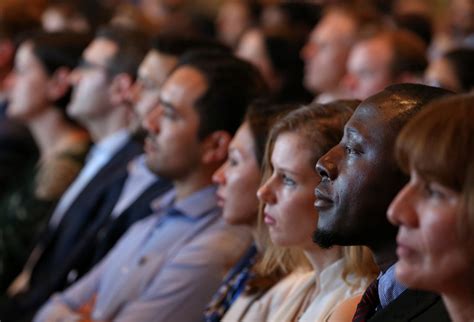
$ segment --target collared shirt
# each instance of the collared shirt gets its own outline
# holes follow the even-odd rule
[[[226,224],[221,217],[221,211],[217,205],[214,185],[196,192],[183,200],[175,203],[176,190],[170,191],[157,201],[153,202],[154,214],[140,221],[130,228],[104,260],[83,278],[63,293],[51,299],[36,316],[35,321],[60,321],[79,317],[75,311],[95,297],[95,304],[92,311],[92,319],[97,320],[132,321],[191,321],[202,320],[205,307],[218,286],[228,268],[237,261],[250,244],[251,239],[249,231],[241,227],[232,227]]]
[[[116,218],[121,214],[149,187],[159,178],[154,173],[150,171],[146,164],[146,154],[141,154],[132,160],[128,166],[128,175],[119,198],[112,212],[112,217]]]
[[[385,273],[379,276],[379,280],[378,289],[380,301],[380,305],[382,309],[384,308],[399,296],[402,292],[406,290],[407,288],[398,282],[395,277],[395,264],[387,269]]]
[[[104,139],[92,147],[88,155],[84,166],[77,177],[64,193],[57,205],[51,217],[49,224],[50,227],[55,228],[58,226],[66,212],[75,200],[87,185],[100,170],[127,142],[130,138],[130,135],[127,129],[122,129]]]

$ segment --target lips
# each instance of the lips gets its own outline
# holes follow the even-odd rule
[[[153,141],[151,137],[146,137],[145,142],[145,146],[144,148],[147,153],[155,152],[157,150],[157,146]]]
[[[318,210],[328,208],[332,206],[334,202],[333,201],[330,197],[319,188],[316,188],[315,191],[316,200],[314,204],[314,205]]]
[[[220,208],[223,208],[225,204],[225,200],[219,193],[218,191],[216,194],[217,203]]]
[[[417,253],[416,249],[410,246],[410,243],[406,242],[405,238],[401,237],[400,238],[400,233],[397,237],[397,247],[396,252],[398,257],[401,258],[406,258],[413,257]]]
[[[266,212],[264,214],[264,220],[265,224],[267,224],[269,226],[274,226],[276,224],[276,220],[270,215]]]

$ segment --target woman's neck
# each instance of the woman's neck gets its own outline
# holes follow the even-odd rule
[[[304,250],[305,255],[309,261],[313,269],[318,276],[327,267],[342,257],[342,248],[338,246],[335,246],[328,249],[323,249],[316,245],[314,247],[308,248]]]
[[[448,311],[453,322],[474,321],[474,290],[472,290],[472,286],[470,283],[466,283],[466,288],[462,290],[457,290],[457,292],[448,294],[442,294],[442,297]]]
[[[45,159],[56,152],[60,144],[71,135],[78,132],[83,132],[67,122],[64,118],[60,111],[58,111],[54,108],[49,108],[48,110],[42,113],[29,122],[28,125],[40,149],[41,159]]]

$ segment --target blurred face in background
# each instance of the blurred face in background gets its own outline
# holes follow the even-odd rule
[[[257,192],[260,183],[261,177],[260,169],[255,154],[255,143],[249,127],[248,122],[244,122],[239,128],[230,144],[227,161],[213,174],[213,181],[219,185],[217,192],[218,202],[223,210],[223,216],[226,221],[231,224],[240,224],[253,225],[257,218],[258,203]]]
[[[347,73],[343,80],[343,85],[351,98],[359,99],[363,100],[382,90],[387,86],[391,84],[393,80],[390,69],[390,65],[392,58],[392,52],[388,42],[381,38],[376,38],[359,43],[351,51],[347,64]]]
[[[462,92],[462,87],[449,60],[445,58],[438,58],[430,63],[425,73],[424,77],[424,81],[427,85],[445,88],[455,92]]]
[[[49,76],[40,61],[33,53],[33,45],[28,42],[24,42],[19,48],[15,57],[14,68],[7,80],[7,84],[9,101],[7,112],[9,116],[26,121],[42,112],[50,103],[50,99],[48,96],[48,86]]]
[[[158,102],[161,88],[170,72],[177,65],[177,58],[171,55],[161,53],[155,50],[150,50],[138,68],[138,76],[132,92],[132,100],[134,107],[134,111],[140,121],[142,121],[145,117]]]
[[[351,40],[355,32],[356,27],[354,21],[349,17],[339,12],[331,12],[322,19],[312,32],[308,41],[302,50],[301,55],[305,63],[305,67],[304,84],[307,89],[315,93],[334,91],[339,84],[346,71],[346,62],[352,42]]]

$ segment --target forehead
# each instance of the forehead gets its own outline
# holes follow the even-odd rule
[[[252,136],[248,122],[246,120],[239,128],[235,135],[230,144],[230,148],[233,149],[237,149],[244,152],[253,152],[254,144],[254,140]]]
[[[145,78],[154,80],[159,83],[162,84],[172,69],[173,69],[177,62],[177,58],[174,56],[161,53],[155,50],[150,50],[147,54],[142,62],[139,67],[138,73],[141,78]]]
[[[118,49],[118,45],[114,42],[110,40],[103,38],[96,38],[87,47],[84,52],[84,57],[88,60],[92,62],[101,63],[105,63],[109,59],[114,56]]]
[[[388,67],[391,59],[391,54],[392,54],[387,42],[382,39],[374,39],[372,40],[364,41],[356,45],[350,54],[348,64],[350,68],[358,69],[357,68],[372,66],[376,68]]]
[[[195,68],[188,66],[182,66],[175,70],[164,83],[161,93],[161,100],[174,104],[177,109],[181,106],[189,106],[193,107],[197,99],[198,99],[206,92],[207,86],[206,78]]]
[[[271,157],[272,164],[274,168],[283,168],[297,172],[302,172],[308,169],[312,170],[311,159],[311,151],[306,142],[301,136],[296,133],[290,132],[284,132],[279,134],[275,142]]]
[[[346,15],[341,12],[336,11],[332,11],[325,15],[319,24],[317,25],[312,34],[312,39],[317,40],[342,40],[350,36],[355,30],[355,23],[350,17]]]
[[[395,129],[391,126],[391,122],[396,116],[398,112],[396,104],[387,100],[387,95],[379,94],[366,100],[359,105],[345,126],[344,135],[346,138],[352,138],[361,141],[366,141],[374,145],[385,145],[395,137]]]

